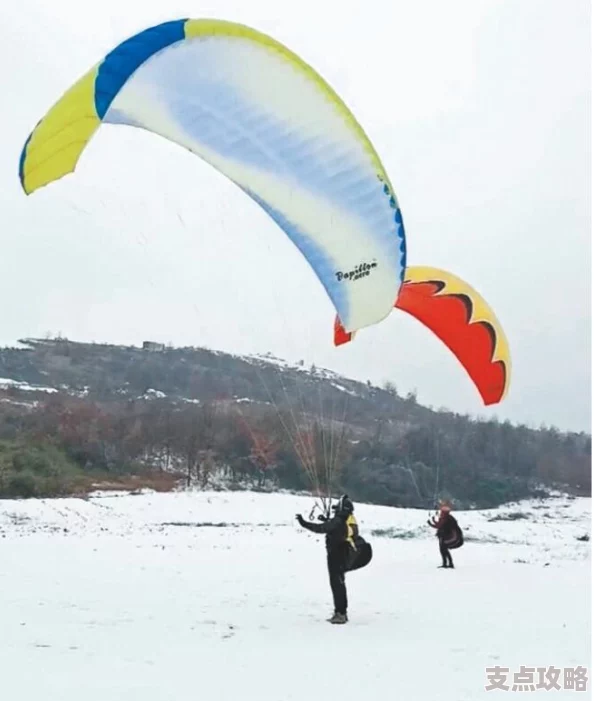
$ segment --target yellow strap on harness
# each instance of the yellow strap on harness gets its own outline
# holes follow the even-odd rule
[[[346,521],[347,529],[347,540],[352,548],[356,550],[356,546],[354,541],[354,537],[358,536],[358,525],[354,515],[350,514]]]

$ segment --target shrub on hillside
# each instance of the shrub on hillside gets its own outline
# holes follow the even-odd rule
[[[63,451],[50,443],[28,444],[15,441],[1,441],[0,446],[0,497],[9,498],[51,497],[64,495],[72,492],[81,476],[81,469],[65,455]]]

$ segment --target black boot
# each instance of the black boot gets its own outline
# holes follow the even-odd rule
[[[348,618],[346,613],[344,614],[336,612],[335,612],[333,616],[329,619],[328,618],[328,622],[335,624],[344,624],[348,622]]]

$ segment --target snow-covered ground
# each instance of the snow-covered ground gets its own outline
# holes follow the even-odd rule
[[[97,496],[87,499],[0,501],[0,699],[23,701],[251,701],[339,699],[343,701],[471,701],[486,697],[514,696],[513,675],[521,666],[561,668],[560,690],[535,690],[536,698],[591,698],[591,680],[585,693],[564,689],[563,668],[590,667],[591,579],[590,541],[577,539],[591,534],[591,500],[560,497],[542,502],[523,503],[496,510],[456,514],[468,540],[454,555],[456,570],[440,570],[436,539],[426,524],[427,512],[356,505],[362,532],[374,546],[374,558],[367,568],[347,575],[351,622],[343,627],[324,622],[331,609],[322,538],[298,528],[293,515],[310,512],[311,499],[275,493],[183,493]],[[487,692],[486,667],[509,667],[508,690]]]

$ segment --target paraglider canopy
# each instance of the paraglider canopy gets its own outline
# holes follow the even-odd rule
[[[132,126],[152,132],[191,151],[232,180],[268,213],[305,257],[328,294],[348,332],[378,323],[388,315],[401,284],[406,263],[405,235],[401,212],[386,172],[374,148],[348,107],[315,70],[273,38],[240,24],[211,19],[184,19],[164,23],[141,32],[115,47],[67,91],[37,125],[23,147],[19,169],[23,189],[29,194],[73,171],[91,138],[103,123]]]
[[[493,311],[480,294],[467,283],[447,271],[430,267],[411,266],[406,269],[404,282],[393,307],[406,312],[421,322],[437,336],[453,353],[466,371],[478,390],[485,405],[495,404],[503,400],[509,388],[511,373],[511,361],[508,343],[502,327]],[[338,346],[350,342],[355,335],[346,332],[337,316],[334,328],[334,343]]]

